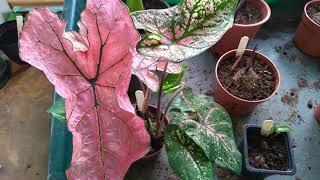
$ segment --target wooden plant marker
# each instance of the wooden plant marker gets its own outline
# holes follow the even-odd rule
[[[232,70],[234,70],[240,62],[241,59],[244,53],[246,48],[249,41],[249,37],[245,36],[243,37],[242,37],[238,46],[238,48],[236,52],[236,55],[237,59],[235,63],[233,65],[231,69]]]

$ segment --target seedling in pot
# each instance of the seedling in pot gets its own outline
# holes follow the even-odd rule
[[[295,168],[293,159],[292,154],[292,148],[289,135],[289,132],[293,130],[287,126],[275,126],[272,120],[265,120],[262,127],[251,125],[246,125],[244,128],[244,149],[245,169],[244,174],[253,174],[265,176],[278,174],[279,175],[295,175]]]
[[[272,122],[274,121],[272,120],[265,120],[263,123],[260,134],[263,136],[267,137],[273,135],[271,136],[276,136],[281,133],[288,133],[292,131],[292,129],[288,126],[284,125],[282,126],[278,126]]]

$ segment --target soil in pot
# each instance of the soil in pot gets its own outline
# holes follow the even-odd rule
[[[261,11],[256,7],[253,4],[249,3],[244,3],[244,4],[239,10],[235,18],[234,22],[238,24],[253,24],[258,22],[262,20],[263,19],[263,15]]]
[[[285,136],[286,135],[282,133],[276,136],[272,135],[268,136],[270,137],[265,137],[260,135],[259,131],[254,132],[256,133],[251,132],[253,133],[248,134],[248,146],[249,164],[253,167],[260,169],[278,170],[282,171],[286,171],[290,168],[289,165],[289,157],[286,140]]]
[[[161,130],[161,134],[160,138],[151,138],[151,147],[150,151],[144,156],[146,157],[150,156],[158,152],[164,145],[164,136],[165,128],[168,124],[168,123],[167,119],[164,119],[165,126],[164,124],[163,130],[162,128]],[[149,106],[146,113],[150,119],[152,123],[152,126],[155,131],[156,128],[156,114],[157,110],[156,107],[152,106]],[[144,119],[146,119],[145,118],[141,116],[142,115],[138,113],[138,115]],[[163,117],[163,113],[161,113],[161,118]]]
[[[319,25],[320,25],[320,3],[317,3],[309,5],[306,9],[308,15],[313,21]]]
[[[276,85],[276,75],[274,75],[272,70],[270,66],[265,62],[259,59],[255,55],[254,65],[248,68],[248,64],[251,63],[252,57],[251,59],[252,54],[248,55],[247,54],[242,57],[240,62],[233,71],[231,66],[236,62],[236,58],[234,57],[225,60],[221,62],[218,68],[218,76],[220,81],[223,86],[227,91],[235,96],[243,99],[252,101],[261,100],[269,97],[275,91]]]

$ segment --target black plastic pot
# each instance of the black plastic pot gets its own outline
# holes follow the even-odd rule
[[[10,70],[9,63],[7,61],[0,59],[0,89],[5,86],[5,85],[8,81],[10,77]]]
[[[9,21],[0,25],[0,49],[14,62],[18,64],[27,64],[21,60],[19,56],[18,42],[17,29],[16,21]]]
[[[249,160],[248,144],[251,142],[248,142],[248,137],[261,138],[260,134],[261,126],[246,124],[243,128],[243,170],[242,174],[249,177],[246,179],[262,179],[268,176],[275,175],[295,175],[296,171],[296,169],[293,158],[293,152],[291,144],[291,140],[289,134],[287,133],[283,133],[284,137],[284,142],[282,143],[286,144],[288,152],[287,151],[288,157],[288,170],[284,171],[276,170],[262,169],[256,168],[250,165]]]

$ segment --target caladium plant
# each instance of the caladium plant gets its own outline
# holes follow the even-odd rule
[[[221,167],[227,168],[239,174],[241,171],[241,155],[236,146],[234,139],[232,125],[230,117],[222,107],[206,97],[196,95],[188,89],[184,89],[184,91],[176,98],[171,107],[170,113],[173,117],[173,122],[167,128],[165,134],[165,143],[169,162],[174,171],[183,179],[195,179],[208,180],[213,178],[214,170],[217,165]]]
[[[137,51],[144,55],[156,57],[162,57],[173,62],[180,62],[186,59],[190,58],[203,52],[216,43],[228,29],[232,27],[235,11],[238,0],[183,0],[180,4],[168,9],[139,11],[131,13],[135,25],[137,29],[143,29],[151,33],[145,35],[139,42],[137,46]]]
[[[68,129],[73,133],[73,154],[71,166],[67,171],[68,179],[122,179],[131,163],[145,155],[149,149],[149,135],[141,118],[136,115],[127,95],[128,86],[132,72],[132,58],[139,35],[134,27],[127,8],[120,0],[87,0],[86,7],[81,15],[81,19],[78,24],[80,32],[64,32],[66,23],[61,20],[47,9],[38,9],[31,11],[21,33],[19,42],[21,58],[44,72],[59,94],[66,99],[66,115]]]

